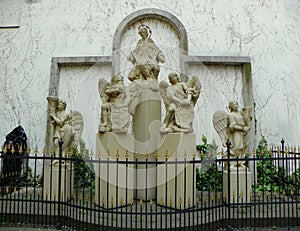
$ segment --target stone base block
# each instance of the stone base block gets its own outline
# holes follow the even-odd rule
[[[46,167],[44,174],[44,194],[43,196],[44,200],[58,201],[59,197],[58,199],[59,184],[60,182],[61,188],[61,201],[66,201],[70,200],[73,192],[74,172],[72,165],[62,166],[61,171],[61,178],[59,182],[59,165],[50,165]]]
[[[134,196],[135,199],[146,201],[155,200],[156,198],[157,175],[157,173],[156,164],[140,164],[136,167],[135,180],[136,193]],[[155,161],[150,159],[149,159],[149,161]],[[140,161],[142,160],[137,160]]]
[[[134,186],[133,182],[134,176],[134,167],[125,161],[133,161],[133,155],[130,151],[133,147],[133,141],[132,136],[125,134],[118,134],[111,132],[107,133],[97,133],[96,148],[98,160],[94,167],[95,171],[95,200],[97,205],[106,208],[115,208],[130,204],[133,199],[133,190]],[[123,163],[119,163],[116,161],[123,161]]]
[[[137,95],[132,99],[130,108],[134,105],[134,114],[132,120],[132,128],[135,139],[134,146],[134,152],[138,154],[137,160],[141,162],[151,161],[155,161],[154,154],[157,149],[157,137],[161,122],[161,96],[159,90],[158,83],[155,81],[144,81],[131,84],[129,88],[131,92],[136,92],[142,89],[141,94]],[[145,201],[154,200],[156,197],[156,176],[155,165],[144,164],[142,163],[136,166],[136,175],[135,179],[136,191],[134,198]]]
[[[196,168],[195,164],[189,164],[189,161],[195,157],[196,139],[195,134],[170,133],[164,135],[160,134],[158,138],[163,140],[163,143],[158,150],[159,156],[159,161],[165,161],[164,163],[159,165],[157,170],[158,174],[157,191],[157,200],[159,204],[165,206],[177,209],[185,209],[193,207],[196,201]],[[168,164],[169,160],[173,163]]]
[[[223,192],[224,200],[228,202],[228,196],[229,194],[230,203],[238,203],[242,202],[244,203],[248,203],[250,202],[251,182],[251,173],[248,168],[244,168],[234,169],[230,170],[230,172],[224,170],[223,173]]]

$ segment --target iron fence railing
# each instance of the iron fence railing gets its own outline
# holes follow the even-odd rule
[[[94,156],[89,153],[80,153],[76,150],[72,153],[61,153],[56,157],[35,151],[24,150],[20,147],[4,147],[1,153],[0,208],[1,219],[0,226],[17,225],[54,226],[58,229],[79,230],[188,230],[213,230],[261,227],[300,227],[300,154],[298,149],[285,147],[283,140],[279,148],[273,146],[270,150],[264,149],[248,154],[242,159],[228,159],[228,153],[224,153],[222,158],[215,158],[209,153],[202,153],[198,155],[175,154],[171,157],[167,154],[154,153],[141,160],[137,154],[123,153],[110,153]],[[229,168],[233,160],[237,165],[241,163],[247,167]],[[147,188],[139,187],[140,183]],[[51,164],[55,159],[57,163]]]

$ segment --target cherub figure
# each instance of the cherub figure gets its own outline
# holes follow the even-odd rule
[[[234,159],[239,158],[245,158],[245,152],[248,146],[249,142],[249,132],[251,128],[252,113],[252,109],[248,107],[246,108],[242,108],[242,110],[238,110],[238,102],[234,100],[230,100],[228,108],[229,106],[230,113],[228,114],[224,111],[218,111],[213,114],[213,124],[222,141],[224,148],[228,139],[231,143],[230,152],[230,158]],[[229,167],[233,168],[236,167],[244,167],[244,162],[242,161],[237,162],[233,160],[233,164]]]
[[[105,92],[105,90],[111,85],[104,79],[100,79],[98,83],[98,88],[100,97],[102,101],[101,110],[100,123],[99,128],[99,132],[108,132],[112,131],[112,127],[110,118],[111,110],[111,106],[109,101],[109,97]]]
[[[165,57],[161,50],[157,46],[154,42],[151,37],[151,29],[145,25],[141,25],[138,29],[138,33],[141,37],[137,44],[135,49],[132,51],[128,57],[128,61],[134,64],[134,67],[128,76],[128,79],[132,81],[141,80],[157,80],[160,69],[158,63],[165,63]]]
[[[76,147],[79,143],[82,134],[83,128],[83,118],[80,112],[74,111],[70,111],[70,113],[66,113],[66,108],[67,104],[64,100],[53,97],[48,97],[49,106],[50,112],[51,123],[53,124],[53,135],[54,155],[58,157],[59,151],[59,141],[61,140],[63,141],[62,148],[63,154],[67,153],[71,153],[71,149]],[[56,160],[51,163],[53,164],[57,164],[59,160]]]
[[[201,85],[197,77],[193,76],[188,82],[189,83],[180,82],[178,75],[173,72],[168,75],[170,85],[165,81],[160,81],[159,87],[166,109],[166,115],[162,126],[160,130],[162,134],[163,133],[180,132],[189,133],[193,131],[192,124],[194,117],[194,107],[200,95]]]
[[[128,127],[129,123],[129,115],[127,107],[128,95],[126,87],[124,85],[124,79],[122,75],[117,75],[112,77],[111,82],[112,83],[108,83],[105,79],[100,79],[98,85],[99,93],[102,100],[101,113],[99,132],[101,133],[114,131],[115,132],[127,132]]]

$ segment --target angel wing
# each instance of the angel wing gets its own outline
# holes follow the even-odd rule
[[[107,97],[104,91],[105,91],[105,89],[111,84],[103,78],[101,78],[98,82],[98,91],[101,98],[102,102],[105,101],[107,101],[107,98],[105,97]]]
[[[168,108],[168,106],[169,106],[171,102],[167,94],[167,89],[169,86],[168,82],[164,80],[160,82],[159,85],[159,90],[161,94],[163,100],[166,108]]]
[[[192,100],[194,104],[195,105],[199,97],[201,90],[201,84],[197,76],[192,76],[188,82],[186,83],[188,84],[186,84],[189,89],[192,89],[192,93],[191,91],[192,96]]]
[[[83,122],[83,117],[81,113],[77,111],[72,111],[72,124],[74,132],[74,142],[78,147],[83,130],[84,125]]]
[[[228,138],[229,140],[229,135],[227,131],[228,125],[228,116],[226,112],[224,111],[216,111],[213,115],[212,119],[213,125],[214,127],[221,139],[223,146],[226,147],[226,144]]]

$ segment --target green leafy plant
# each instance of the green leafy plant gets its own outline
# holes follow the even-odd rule
[[[197,190],[202,191],[221,191],[223,182],[222,181],[222,172],[218,170],[217,165],[215,159],[216,159],[217,149],[218,147],[213,139],[212,143],[208,143],[207,140],[206,136],[202,135],[202,141],[203,143],[196,146],[196,147],[199,152],[200,157],[202,161],[201,166],[201,167],[196,168],[196,186]]]
[[[32,168],[28,166],[21,176],[13,177],[12,176],[9,185],[11,188],[11,189],[23,187],[27,186],[28,187],[40,187],[42,186],[42,182],[41,178],[38,177],[33,175],[32,170]]]
[[[80,149],[78,153],[77,149],[74,149],[71,157],[74,168],[74,187],[75,189],[88,188],[94,188],[95,184],[95,173],[90,164],[87,164],[86,160],[90,159],[89,154],[89,150],[85,148],[85,143],[81,138],[80,143]]]
[[[223,183],[222,178],[222,172],[217,170],[217,166],[215,163],[211,165],[211,166],[206,172],[202,173],[201,173],[199,168],[196,169],[196,187],[198,191],[222,191],[222,187]]]
[[[268,145],[266,139],[262,137],[256,149],[256,157],[261,160],[256,161],[257,175],[257,183],[253,185],[253,191],[257,192],[260,191],[279,191],[278,182],[279,181],[278,172],[272,162],[271,156],[272,156],[268,149]]]
[[[210,157],[214,157],[216,156],[218,145],[217,147],[216,143],[214,139],[211,144],[207,142],[207,139],[205,135],[202,135],[201,141],[202,139],[203,144],[200,144],[196,145],[196,147],[200,154],[200,157],[203,158],[205,156],[205,158]],[[203,154],[204,156],[202,156]]]
[[[276,167],[273,162],[272,152],[268,151],[268,145],[266,139],[262,137],[257,147],[256,152],[258,160],[256,160],[257,178],[257,182],[252,187],[254,192],[263,191],[284,192],[288,194],[298,189],[299,191],[300,183],[300,169],[297,169],[293,174],[289,175],[286,174],[287,170],[283,167]]]
[[[299,190],[300,190],[300,168],[298,168],[290,177],[294,186]]]
[[[23,187],[23,186],[27,185],[28,186],[37,187],[41,187],[42,183],[42,182],[41,178],[37,178],[39,177],[33,175],[32,173],[32,169],[33,168],[29,167],[27,169],[26,175],[25,173],[26,177],[27,178],[25,178],[21,181],[20,182],[19,186]]]

